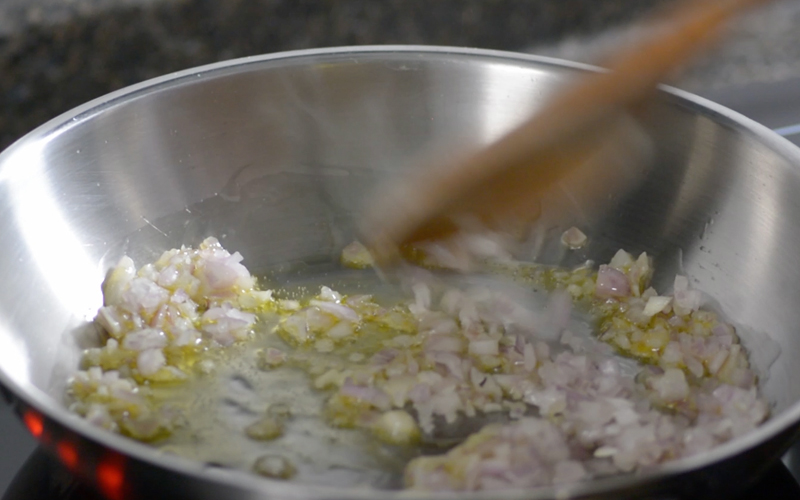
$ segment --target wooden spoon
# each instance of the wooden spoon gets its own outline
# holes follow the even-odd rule
[[[496,142],[466,157],[432,164],[408,178],[380,190],[370,205],[362,225],[363,240],[378,263],[388,263],[397,258],[401,247],[448,237],[459,230],[462,221],[467,220],[493,230],[507,230],[510,224],[518,227],[538,217],[540,199],[553,185],[569,174],[580,173],[579,167],[590,164],[592,169],[603,169],[603,161],[592,161],[602,147],[619,143],[620,119],[648,99],[662,80],[716,38],[725,22],[746,8],[767,0],[686,0],[654,18],[647,27],[653,32],[647,39],[613,56],[606,65],[610,71],[585,76],[553,97],[533,116]],[[600,191],[608,187],[601,182],[593,188]]]

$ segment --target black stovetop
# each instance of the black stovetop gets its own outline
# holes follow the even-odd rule
[[[58,461],[41,448],[37,448],[24,464],[11,483],[2,500],[103,500],[102,496],[89,486],[77,479]],[[800,500],[800,485],[784,464],[779,461],[751,488],[742,492],[737,498],[742,499],[760,498],[772,500]]]

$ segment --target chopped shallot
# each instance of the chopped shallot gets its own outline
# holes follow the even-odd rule
[[[600,298],[623,297],[628,296],[631,292],[630,283],[627,276],[622,272],[609,265],[601,265],[597,275],[596,288],[595,294]]]
[[[106,345],[84,352],[83,366],[69,383],[74,409],[95,425],[148,440],[168,435],[173,424],[168,411],[152,402],[151,389],[161,382],[175,383],[195,374],[206,377],[222,367],[216,358],[204,359],[202,354],[251,339],[264,318],[274,318],[275,329],[257,334],[264,343],[254,357],[263,377],[298,367],[309,374],[309,386],[327,397],[325,414],[332,425],[360,429],[391,446],[409,446],[436,434],[441,425],[459,425],[459,419],[503,414],[511,422],[487,425],[444,454],[414,458],[405,466],[406,487],[428,491],[465,491],[511,489],[564,484],[601,476],[648,469],[668,460],[696,455],[751,431],[768,417],[769,407],[758,391],[757,379],[734,328],[703,307],[701,292],[691,289],[687,277],[676,276],[672,295],[661,295],[648,285],[654,268],[646,252],[635,257],[622,249],[594,274],[588,265],[572,270],[535,268],[530,274],[552,292],[542,312],[526,302],[529,296],[510,286],[449,286],[430,272],[412,268],[401,281],[410,298],[388,306],[368,295],[346,296],[324,285],[315,297],[275,300],[270,291],[259,290],[239,253],[229,253],[212,237],[195,249],[185,247],[165,252],[160,259],[137,270],[130,258],[122,258],[103,283],[104,303],[95,321],[108,333]],[[476,257],[507,261],[506,241],[477,234],[422,249],[428,259],[449,267],[473,269]],[[257,460],[257,473],[287,478],[297,471],[280,456],[266,455]],[[285,429],[270,415],[242,430],[253,439],[277,439]],[[571,314],[577,308],[589,308],[598,321],[598,340],[582,334]],[[372,258],[363,246],[351,243],[342,254],[342,262],[352,267],[368,267]],[[573,249],[586,244],[586,236],[574,227],[563,234],[561,242]],[[633,359],[624,360],[613,349]]]
[[[562,244],[571,249],[578,249],[584,246],[588,240],[587,236],[579,229],[576,227],[571,227],[562,234],[561,239]]]

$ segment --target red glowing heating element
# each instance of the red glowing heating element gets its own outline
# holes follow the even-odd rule
[[[56,446],[56,452],[62,463],[69,469],[73,471],[77,469],[79,461],[79,456],[74,444],[68,441],[60,441]]]
[[[44,422],[42,416],[31,410],[27,410],[23,415],[23,421],[29,431],[35,438],[40,439],[44,431]]]
[[[97,484],[101,492],[110,500],[124,500],[124,495],[125,480],[124,471],[124,458],[118,455],[106,455],[97,466],[96,471],[96,476]]]

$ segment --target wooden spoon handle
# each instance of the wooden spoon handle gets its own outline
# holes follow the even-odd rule
[[[492,229],[511,217],[536,217],[536,203],[542,192],[584,163],[609,137],[606,132],[622,113],[645,100],[667,76],[716,37],[725,21],[745,8],[767,0],[686,0],[655,20],[651,27],[654,34],[637,45],[615,55],[606,64],[610,71],[586,76],[552,98],[533,116],[496,142],[464,158],[430,165],[405,184],[392,186],[380,194],[368,213],[363,229],[365,242],[380,262],[395,256],[397,246],[421,241],[444,238],[458,229],[459,220],[466,218],[476,220]]]

